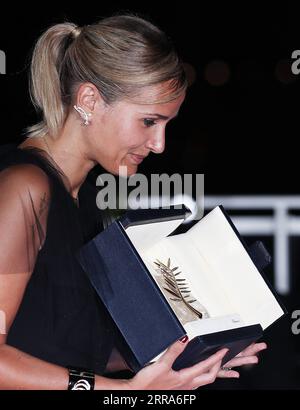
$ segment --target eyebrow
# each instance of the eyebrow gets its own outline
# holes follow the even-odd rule
[[[153,113],[141,113],[144,115],[155,116],[160,119],[167,120],[170,118],[167,116],[161,115],[163,114]],[[177,117],[178,114],[176,114],[173,118]]]

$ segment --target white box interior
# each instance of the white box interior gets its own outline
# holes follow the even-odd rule
[[[209,314],[209,318],[195,318],[183,325],[190,339],[197,335],[206,334],[228,329],[255,324],[261,324],[262,328],[266,328],[284,314],[282,309],[248,254],[241,242],[224,215],[221,209],[217,207],[192,227],[186,233],[167,237],[181,224],[183,220],[173,220],[133,226],[126,228],[126,232],[150,272],[161,288],[161,284],[157,280],[158,271],[154,261],[158,259],[167,265],[168,258],[171,258],[171,267],[179,267],[182,273],[176,277],[185,278],[193,297],[204,306]],[[165,295],[166,300],[171,305],[169,298]]]

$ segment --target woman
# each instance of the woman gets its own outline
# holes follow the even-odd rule
[[[176,116],[184,100],[187,85],[182,65],[166,36],[157,28],[143,19],[132,16],[116,16],[102,20],[96,24],[80,28],[71,23],[59,24],[48,29],[39,39],[34,50],[31,68],[31,94],[33,102],[43,115],[43,120],[28,129],[28,137],[20,146],[9,149],[1,158],[0,187],[2,193],[0,207],[0,241],[1,245],[0,268],[0,309],[5,322],[5,331],[0,336],[0,387],[6,389],[193,389],[214,381],[216,377],[238,377],[238,372],[220,367],[226,348],[195,366],[177,372],[172,370],[172,363],[187,345],[187,339],[174,343],[156,363],[146,367],[129,380],[108,378],[105,374],[128,368],[118,349],[118,332],[92,288],[74,256],[77,250],[100,230],[99,212],[95,204],[95,193],[89,184],[87,176],[97,163],[107,171],[117,175],[121,166],[127,166],[127,176],[136,173],[138,165],[150,152],[161,153],[164,149],[166,123]],[[231,361],[229,367],[257,362],[256,354],[264,348],[265,344],[256,344]],[[89,373],[82,373],[73,367],[94,370]]]

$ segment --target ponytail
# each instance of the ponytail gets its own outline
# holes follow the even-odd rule
[[[60,74],[65,52],[68,44],[80,34],[80,30],[74,23],[64,23],[55,25],[49,28],[38,40],[33,53],[31,65],[30,80],[30,96],[33,103],[37,110],[43,112],[43,120],[35,125],[27,128],[27,132],[29,137],[43,136],[48,133],[51,135],[56,135],[63,125],[66,117],[66,108],[63,103],[63,99],[61,93]]]

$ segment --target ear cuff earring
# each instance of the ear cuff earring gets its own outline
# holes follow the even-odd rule
[[[86,126],[89,125],[90,121],[89,122],[89,117],[91,117],[91,113],[88,113],[83,109],[79,106],[74,105],[74,109],[79,113],[83,120],[83,121],[82,125]]]

